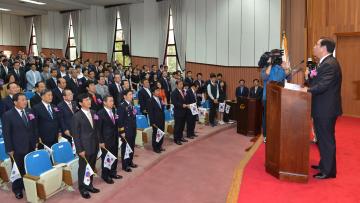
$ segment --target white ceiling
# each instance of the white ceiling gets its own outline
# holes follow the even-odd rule
[[[47,14],[47,11],[60,11],[80,9],[88,9],[92,5],[96,5],[103,6],[120,4],[137,3],[143,2],[143,0],[35,0],[46,3],[46,5],[38,5],[27,3],[20,2],[19,0],[0,0],[0,8],[12,9],[9,11],[0,11],[0,12],[24,16],[29,15],[42,15]]]

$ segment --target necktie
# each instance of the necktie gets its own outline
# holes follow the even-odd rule
[[[19,71],[17,69],[16,72],[17,76],[19,76]]]
[[[115,124],[115,120],[113,114],[113,113],[110,109],[109,114],[111,119],[113,123],[114,124]]]
[[[24,110],[20,111],[22,112],[22,116],[21,116],[23,121],[27,127],[28,125],[28,119],[27,118]]]
[[[92,97],[96,105],[97,103],[98,105],[96,97],[94,94]]]
[[[69,107],[72,113],[74,113],[72,108],[72,104],[70,103],[68,103],[68,107]]]
[[[53,115],[52,112],[51,107],[52,106],[48,105],[48,111],[51,118],[53,119]]]

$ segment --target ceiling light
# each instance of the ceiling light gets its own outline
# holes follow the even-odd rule
[[[20,2],[29,3],[40,5],[45,5],[46,3],[33,0],[20,0]]]
[[[0,11],[12,11],[10,9],[2,8],[0,8]]]

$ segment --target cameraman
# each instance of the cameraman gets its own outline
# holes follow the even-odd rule
[[[263,80],[263,95],[262,100],[263,98],[263,104],[264,108],[262,122],[263,129],[264,143],[266,143],[266,87],[268,82],[273,81],[284,83],[286,79],[290,79],[291,75],[291,71],[287,64],[286,64],[282,60],[282,51],[278,49],[275,49],[270,52],[265,52],[261,57],[258,63],[259,67],[260,67],[262,68],[261,73],[261,77]]]

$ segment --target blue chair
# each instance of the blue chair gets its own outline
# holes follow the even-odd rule
[[[5,144],[3,138],[0,138],[0,161],[3,161],[9,158],[8,154],[6,152],[5,148]]]
[[[169,108],[169,110],[167,109],[164,110],[165,117],[165,121],[169,121],[174,120],[174,118],[173,114]]]
[[[138,129],[144,129],[149,127],[149,124],[147,118],[143,115],[136,115],[136,124]]]
[[[136,110],[136,115],[142,115],[140,108],[140,106],[139,105],[135,105],[134,107]]]
[[[7,153],[6,153],[4,141],[1,137],[0,139],[0,168],[1,170],[7,172],[5,173],[0,173],[0,185],[2,189],[7,191],[9,190],[7,184],[9,182],[10,172],[11,174],[12,165],[11,161]]]
[[[206,109],[210,108],[209,100],[206,100],[203,104],[202,102],[202,107],[204,108],[208,108]]]
[[[24,162],[26,173],[23,178],[24,185],[28,202],[38,202],[46,200],[46,199],[65,188],[63,182],[63,174],[62,167],[65,165],[58,164],[60,165],[53,166],[51,162],[49,154],[46,150],[38,150],[29,153],[24,157]]]
[[[60,142],[55,144],[50,148],[53,150],[52,157],[55,164],[59,164],[60,163],[65,164],[65,167],[63,168],[64,180],[65,184],[69,186],[68,190],[73,190],[73,188],[69,188],[73,186],[73,185],[78,179],[78,171],[79,163],[78,165],[79,158],[75,157],[73,153],[72,147],[70,143],[71,142]]]
[[[148,143],[152,136],[152,128],[149,124],[147,117],[143,115],[136,115],[136,116],[137,134],[135,142],[136,145],[140,146],[144,146],[144,143]]]
[[[27,100],[29,100],[36,94],[34,92],[30,91],[26,91],[25,93],[24,91],[25,97],[26,95]]]

